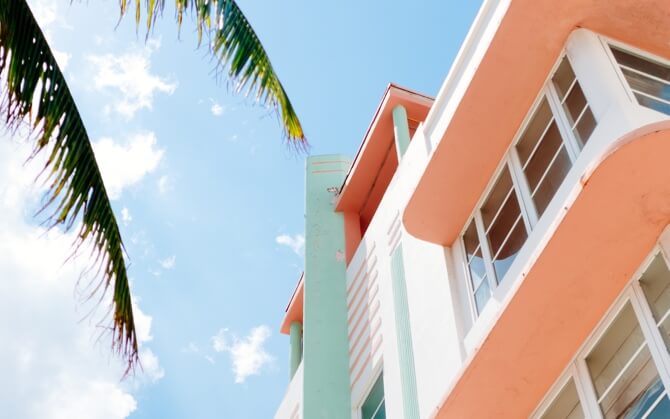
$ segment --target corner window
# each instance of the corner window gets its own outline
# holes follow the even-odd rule
[[[600,411],[603,419],[658,419],[670,417],[670,400],[665,384],[670,382],[670,360],[668,332],[666,320],[670,315],[670,271],[663,255],[657,252],[637,279],[632,281],[606,318],[611,318],[594,337],[586,341],[569,366],[567,383],[544,410],[532,417],[542,419],[584,418],[583,406],[590,407],[591,412]]]
[[[567,57],[563,56],[540,96],[538,104],[532,109],[513,146],[504,158],[504,164],[483,202],[475,212],[462,237],[468,280],[468,286],[476,317],[489,300],[493,290],[502,282],[525,242],[531,230],[543,214],[570,170],[578,154],[591,135],[597,124],[579,83]]]
[[[611,51],[628,85],[639,104],[670,116],[670,66],[664,64],[659,61],[646,58],[640,55],[629,52],[614,46],[610,46]]]
[[[384,393],[383,376],[383,372],[377,379],[361,407],[361,419],[386,419]]]

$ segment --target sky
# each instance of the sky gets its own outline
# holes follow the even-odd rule
[[[164,16],[145,42],[144,27],[137,32],[131,16],[118,23],[118,0],[28,0],[64,72],[89,133],[126,244],[143,368],[132,378],[121,380],[123,365],[109,352],[108,337],[102,333],[97,319],[104,315],[86,297],[86,282],[79,279],[87,261],[83,257],[64,263],[71,251],[72,233],[56,229],[45,231],[35,213],[45,186],[35,181],[41,158],[26,162],[32,148],[21,135],[0,137],[0,318],[0,405],[7,417],[21,419],[272,418],[288,385],[288,339],[278,329],[304,263],[304,156],[286,146],[275,113],[234,92],[225,79],[216,80],[205,47],[197,48],[192,18],[185,19],[181,34],[177,32],[170,0]],[[405,2],[390,0],[322,2],[295,0],[272,2],[238,0],[241,7],[259,35],[302,122],[314,155],[336,153],[354,156],[389,81],[432,96],[436,95],[480,6],[480,0]]]

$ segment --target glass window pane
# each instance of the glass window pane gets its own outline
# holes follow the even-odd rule
[[[573,131],[580,142],[582,147],[586,144],[596,126],[596,121],[594,116],[590,108],[587,108],[584,112],[579,121],[577,125]]]
[[[664,65],[631,53],[626,52],[616,47],[612,47],[611,50],[617,62],[621,65],[638,70],[642,72],[667,81],[670,81],[670,68]]]
[[[470,224],[466,230],[463,236],[463,240],[468,259],[469,260],[476,251],[479,246],[479,239],[477,233],[476,225],[473,219]]]
[[[478,249],[477,254],[473,255],[471,260],[468,264],[468,268],[470,273],[471,280],[473,289],[476,289],[482,281],[486,279],[486,274],[485,265],[481,253],[481,249]]]
[[[503,206],[500,210],[497,217],[491,226],[487,234],[492,258],[495,259],[496,255],[503,244],[507,236],[517,220],[520,216],[520,207],[516,195],[512,193],[505,202]]]
[[[657,389],[661,385],[660,393],[664,392],[658,373],[651,356],[633,309],[630,303],[626,304],[586,358],[586,362],[591,376],[601,409],[606,419],[613,418],[641,418],[638,412],[643,410],[642,415],[648,410],[648,398],[653,397],[656,401],[659,397]]]
[[[512,232],[504,244],[497,257],[493,262],[495,273],[499,284],[501,282],[525,241],[527,237],[527,232],[521,216],[520,216]]]
[[[531,191],[535,190],[542,177],[547,170],[555,155],[559,148],[564,144],[557,126],[555,122],[552,123],[535,152],[533,156],[528,163],[524,170]]]
[[[670,315],[667,314],[670,310],[670,272],[660,252],[655,257],[640,279],[640,284],[651,309],[654,318],[659,327],[667,348],[670,348]]]
[[[495,184],[488,196],[485,203],[481,208],[481,212],[484,228],[488,231],[490,225],[499,210],[510,194],[514,194],[511,176],[508,168],[504,167]]]
[[[571,379],[564,387],[556,397],[547,410],[540,419],[584,419],[584,415],[575,385],[574,381]]]
[[[541,216],[569,171],[572,163],[564,146],[559,151],[553,163],[546,174],[544,178],[533,193],[533,199],[539,216]]]
[[[578,83],[576,84],[570,92],[565,100],[564,104],[566,111],[572,126],[573,126],[581,114],[583,109],[587,106],[586,99],[582,90]]]
[[[563,57],[562,61],[552,79],[560,100],[563,105],[563,110],[567,118],[573,132],[582,147],[588,140],[596,125],[594,116],[589,106],[583,90],[575,76],[567,57]]]
[[[614,56],[620,67],[625,78],[639,103],[644,106],[666,114],[670,115],[670,105],[666,102],[670,102],[670,67],[659,62],[613,47],[611,49]]]
[[[475,302],[477,313],[481,313],[482,310],[488,301],[491,295],[490,287],[487,280],[483,280],[478,289],[477,288],[474,295],[475,297]]]
[[[644,106],[657,111],[665,114],[670,115],[670,105],[664,102],[658,100],[638,93],[634,93],[634,94],[640,105]]]
[[[561,100],[565,97],[573,83],[575,79],[575,75],[569,63],[568,59],[564,57],[561,62],[552,79]]]
[[[622,68],[622,71],[631,88],[636,91],[644,92],[652,96],[668,99],[668,92],[667,90],[668,84],[641,74],[637,72]]]
[[[361,408],[361,415],[362,419],[381,419],[385,418],[384,390],[383,379],[383,374],[380,375],[370,391],[366,399]]]
[[[553,119],[551,109],[545,96],[541,102],[534,114],[516,146],[521,163],[521,165],[525,167],[527,161],[545,132],[548,126]]]

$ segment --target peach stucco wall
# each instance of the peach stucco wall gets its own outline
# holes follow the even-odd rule
[[[670,120],[645,126],[614,143],[610,151],[600,161],[594,162],[593,169],[582,177],[582,190],[577,194],[573,204],[566,207],[564,217],[549,241],[501,312],[494,327],[479,348],[470,357],[455,384],[436,413],[436,418],[521,418],[529,415],[634,273],[670,219]]]

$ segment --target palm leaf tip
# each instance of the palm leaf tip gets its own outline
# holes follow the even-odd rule
[[[217,61],[217,70],[223,70],[236,86],[236,91],[246,91],[246,95],[253,95],[259,103],[271,106],[276,109],[284,131],[285,138],[298,149],[307,150],[308,143],[298,116],[285,90],[280,81],[260,40],[242,11],[234,0],[175,0],[175,12],[177,24],[181,28],[184,14],[191,12],[195,13],[197,20],[196,26],[199,45],[205,34],[211,41],[209,45],[210,51]],[[145,0],[145,7],[147,11],[147,35],[155,24],[157,16],[162,15],[166,0]],[[127,0],[121,0],[121,17],[127,12]],[[136,14],[136,24],[140,25],[140,14]],[[137,9],[141,4],[141,0],[135,0]]]
[[[0,111],[8,128],[15,131],[19,126],[28,126],[35,141],[33,156],[49,149],[47,162],[42,172],[49,182],[43,210],[50,209],[50,226],[62,225],[69,231],[79,218],[82,223],[75,242],[75,249],[84,243],[92,243],[95,263],[100,269],[99,286],[94,288],[104,294],[112,287],[111,311],[112,350],[127,361],[126,375],[139,365],[139,354],[129,285],[121,236],[86,129],[61,71],[45,38],[25,0],[0,0]]]

